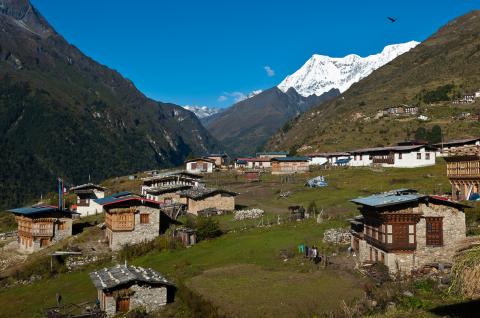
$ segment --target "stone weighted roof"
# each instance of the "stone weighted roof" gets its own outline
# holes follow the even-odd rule
[[[133,283],[142,283],[154,285],[165,285],[174,286],[174,284],[169,281],[161,274],[150,268],[146,269],[146,268],[127,265],[118,265],[110,268],[106,268],[89,273],[90,277],[95,287],[102,290],[109,289],[114,289],[115,287]]]

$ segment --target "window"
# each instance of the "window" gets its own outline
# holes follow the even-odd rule
[[[140,214],[140,224],[148,224],[149,222],[149,214]]]
[[[402,153],[399,153],[398,155],[398,159],[402,159]]]
[[[58,225],[58,230],[66,230],[66,223],[64,222],[60,222]]]
[[[430,153],[426,153],[425,156],[425,158],[426,160],[430,160]]]
[[[442,246],[443,244],[443,225],[442,218],[440,217],[427,217],[426,220],[426,245],[429,246]]]
[[[191,168],[192,170],[196,170],[197,168],[197,163],[196,162],[192,162],[191,164]]]
[[[417,160],[421,160],[421,153],[417,153]]]

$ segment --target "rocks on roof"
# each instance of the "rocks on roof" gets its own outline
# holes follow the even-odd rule
[[[229,195],[234,196],[238,195],[238,193],[220,189],[207,188],[203,187],[193,187],[193,188],[186,190],[182,191],[180,195],[184,197],[190,198],[196,200],[201,199],[219,194],[225,194]]]
[[[142,284],[175,286],[175,285],[158,272],[150,268],[146,269],[146,268],[127,265],[118,265],[110,268],[104,268],[100,270],[92,272],[89,275],[95,287],[102,290],[110,289],[114,289],[121,286],[140,283]]]
[[[167,185],[169,186],[164,186],[156,187],[149,189],[146,190],[146,193],[155,195],[160,194],[169,193],[186,190],[191,188],[193,186],[189,185]]]

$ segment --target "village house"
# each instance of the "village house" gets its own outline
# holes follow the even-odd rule
[[[238,170],[245,169],[250,169],[261,170],[270,169],[271,167],[271,159],[266,157],[261,157],[256,158],[237,158],[235,161],[234,168]]]
[[[316,153],[308,155],[309,159],[310,157],[309,164],[312,165],[324,165],[324,164],[333,166],[337,166],[337,161],[339,161],[339,165],[345,165],[345,162],[349,162],[351,158],[351,157],[350,153],[344,152],[332,152],[330,153]]]
[[[456,99],[451,103],[455,104],[470,104],[475,103],[476,94],[467,94],[460,98]]]
[[[224,154],[210,154],[206,156],[203,157],[206,159],[213,160],[215,164],[215,166],[219,168],[222,167],[226,167],[227,165],[227,161],[228,157],[227,154],[223,153]]]
[[[14,214],[18,227],[18,240],[20,252],[31,253],[38,251],[50,245],[58,242],[72,235],[72,213],[68,210],[62,210],[55,206],[43,205],[37,205],[30,207],[25,207],[7,210]]]
[[[197,159],[192,159],[185,161],[186,167],[186,171],[190,173],[196,174],[201,173],[212,173],[216,167],[215,162],[214,160],[203,158],[195,158]]]
[[[186,172],[180,171],[182,172],[172,172],[143,179],[143,182],[141,188],[141,192],[142,196],[147,194],[147,190],[157,188],[176,186],[199,186],[201,183],[202,176],[198,174]]]
[[[215,210],[219,212],[226,212],[235,210],[235,197],[237,193],[225,190],[219,189],[214,189],[202,187],[196,187],[181,192],[180,196],[186,199],[187,208],[187,212],[196,215],[201,215],[202,211],[211,209]]]
[[[351,151],[352,159],[349,163],[350,166],[365,166],[378,165],[383,167],[406,168],[411,168],[435,165],[436,153],[435,149],[426,145],[404,145],[402,146],[381,147],[373,148],[368,148]]]
[[[106,189],[107,188],[91,183],[81,185],[70,188],[70,192],[74,193],[77,197],[76,204],[76,212],[82,217],[90,215],[94,215],[102,212],[102,207],[95,202],[95,198],[96,199],[104,198]]]
[[[283,157],[281,158],[273,158],[271,161],[272,170],[272,174],[277,175],[282,174],[305,173],[309,171],[309,158],[305,157]]]
[[[408,105],[406,104],[401,104],[403,105],[394,106],[385,108],[378,111],[375,117],[377,119],[385,116],[386,117],[410,116],[415,116],[418,112],[419,110],[417,106]]]
[[[148,313],[158,310],[163,306],[173,301],[175,289],[175,285],[168,280],[161,274],[153,269],[126,265],[119,265],[109,268],[104,268],[90,273],[90,277],[97,290],[97,295],[101,310],[105,312],[107,317],[112,317],[118,314],[127,312],[137,308],[143,308]]]
[[[466,227],[464,210],[467,206],[454,202],[442,197],[418,194],[416,190],[404,189],[389,192],[350,200],[358,205],[361,216],[351,220],[351,246],[362,263],[368,263],[379,262],[387,266],[392,273],[400,272],[408,274],[429,263],[451,263],[457,248],[457,244],[466,237]]]
[[[464,139],[454,140],[439,143],[432,145],[437,148],[438,154],[436,155],[440,156],[444,156],[448,154],[452,151],[458,148],[462,148],[466,146],[475,146],[473,145],[479,146],[480,144],[480,138],[468,138]]]
[[[288,156],[288,152],[276,151],[278,152],[260,152],[256,153],[256,157],[259,158],[265,158],[269,159],[278,158],[284,158]]]
[[[452,198],[455,200],[461,200],[476,199],[480,197],[480,145],[474,145],[472,146],[467,146],[455,148],[445,153],[445,160],[447,163],[447,176],[452,188]]]
[[[120,250],[123,246],[135,244],[153,240],[165,231],[171,223],[169,216],[162,212],[162,203],[133,195],[129,195],[120,198],[114,197],[108,197],[96,200],[103,208],[105,212],[105,237],[108,242],[110,248],[114,251]]]
[[[156,201],[161,203],[168,204],[178,203],[179,204],[186,204],[185,198],[181,198],[180,193],[185,190],[192,188],[192,185],[168,185],[166,186],[161,186],[153,188],[150,188],[145,191],[145,195],[147,199]]]

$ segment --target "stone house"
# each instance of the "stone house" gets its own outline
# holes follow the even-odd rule
[[[283,157],[281,158],[275,158],[271,159],[272,174],[276,175],[283,174],[305,173],[309,171],[309,157]]]
[[[214,189],[202,187],[196,187],[181,192],[180,196],[186,199],[187,208],[187,212],[197,215],[203,210],[212,209],[219,211],[233,211],[235,208],[235,197],[237,193],[225,190],[219,189]]]
[[[19,252],[32,253],[42,249],[52,244],[54,244],[72,235],[72,212],[60,209],[54,206],[42,205],[34,205],[36,206],[12,209],[8,211],[14,214],[18,227],[18,234]]]
[[[103,206],[105,213],[105,237],[108,242],[110,248],[114,251],[119,250],[125,245],[131,245],[153,240],[165,231],[171,223],[169,216],[162,212],[162,204],[156,201],[147,199],[133,195],[119,198],[109,197],[97,201]]]
[[[451,263],[458,245],[466,236],[466,227],[464,210],[467,206],[441,197],[429,195],[423,195],[414,190],[408,189],[401,189],[393,191],[350,200],[359,206],[360,216],[351,221],[351,246],[357,255],[361,263],[379,262],[385,264],[392,273],[400,272],[408,274],[428,263],[436,262],[441,263]]]
[[[187,172],[196,174],[201,173],[212,173],[216,167],[215,162],[215,161],[210,159],[204,158],[195,158],[197,159],[192,159],[185,161],[186,166],[186,170]]]
[[[112,317],[118,314],[127,312],[136,308],[144,308],[147,313],[157,310],[168,303],[173,302],[175,289],[175,285],[168,280],[161,274],[150,268],[145,268],[133,266],[129,266],[125,264],[99,270],[88,274],[97,290],[97,295],[101,310],[105,312],[107,317]]]
[[[148,188],[149,189],[174,186],[200,186],[202,177],[201,175],[182,171],[183,172],[176,172],[153,176],[153,177],[144,178],[142,183],[141,190],[141,194],[146,196]]]
[[[171,185],[169,186],[161,186],[153,188],[147,189],[145,193],[146,198],[152,200],[162,203],[169,204],[175,203],[182,204],[186,204],[186,200],[180,196],[180,193],[185,190],[192,188],[192,186],[188,185]]]
[[[76,211],[82,217],[90,215],[94,215],[102,212],[102,207],[96,203],[96,199],[104,198],[105,194],[106,188],[92,183],[88,183],[70,188],[70,192],[72,192],[77,195],[76,206],[77,206]]]

